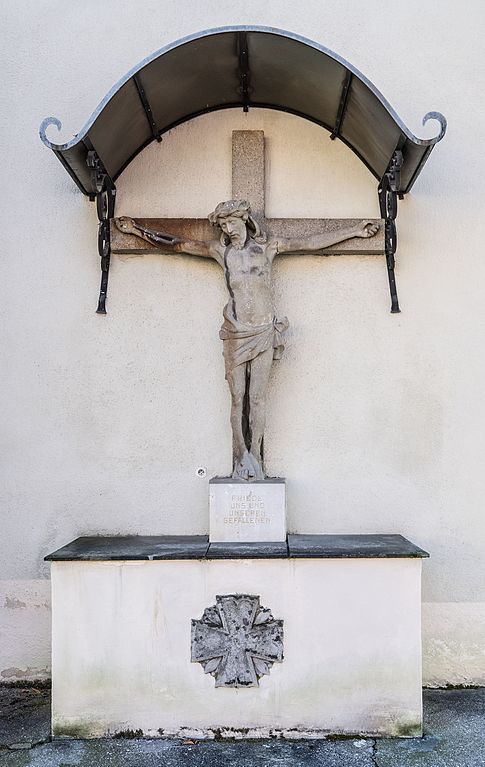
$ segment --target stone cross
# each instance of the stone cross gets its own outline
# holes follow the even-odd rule
[[[192,620],[191,649],[191,661],[202,663],[205,673],[211,673],[215,678],[215,686],[238,687],[258,686],[258,679],[269,671],[274,662],[283,662],[283,621],[274,619],[270,611],[262,607],[258,596],[238,594],[235,595],[216,596],[216,605],[205,609],[201,620]]]
[[[249,201],[253,215],[259,222],[262,228],[269,236],[292,237],[303,237],[330,231],[335,231],[359,224],[362,219],[326,219],[294,218],[272,219],[265,217],[265,155],[263,130],[245,131],[237,130],[232,132],[232,199],[243,199]],[[215,238],[214,228],[206,218],[136,218],[142,226],[178,236],[182,239],[199,240],[209,240]],[[325,255],[381,255],[385,254],[384,231],[384,223],[381,219],[371,219],[381,225],[376,235],[370,238],[356,238],[342,242],[325,249]],[[161,246],[154,245],[135,236],[121,232],[111,220],[111,252],[118,254],[170,253]]]

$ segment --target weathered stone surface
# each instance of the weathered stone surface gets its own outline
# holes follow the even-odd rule
[[[324,233],[339,232],[351,228],[357,227],[362,219],[294,219],[265,219],[264,226],[269,236],[274,237],[278,236],[287,238],[300,237],[306,237]],[[379,229],[373,237],[367,238],[354,238],[335,243],[315,253],[327,256],[334,255],[359,255],[366,256],[383,255],[385,246],[384,237],[384,221],[380,219],[368,219],[373,225],[379,225]]]
[[[242,199],[251,201],[251,206],[254,216],[261,221],[265,215],[265,163],[264,132],[260,130],[234,130],[232,134],[232,165],[233,169],[232,180],[232,199]]]
[[[261,606],[259,597],[245,594],[216,596],[216,605],[205,609],[201,620],[192,620],[191,647],[191,661],[201,663],[205,673],[215,676],[215,687],[256,687],[260,677],[269,673],[274,662],[283,662],[283,621],[274,619],[270,611]]]
[[[429,554],[400,535],[387,535],[383,534],[369,535],[293,535],[289,534],[288,539],[289,557],[318,558],[367,558],[371,557],[384,558],[419,558],[428,557]]]
[[[209,542],[208,536],[102,536],[80,537],[45,557],[49,561],[101,561],[122,560],[247,559],[284,558],[288,557],[299,558],[417,558],[429,556],[426,552],[400,535],[300,535],[290,534],[287,541]],[[211,485],[222,481],[217,479],[211,481]],[[250,486],[257,488],[261,483],[255,483]],[[285,480],[272,480],[281,483]],[[246,487],[246,483],[239,483]]]
[[[360,219],[263,219],[262,224],[265,231],[271,236],[293,237],[341,230],[358,225]],[[146,228],[191,240],[209,240],[214,238],[215,233],[214,228],[207,219],[173,218],[138,218],[137,221]],[[379,219],[369,219],[373,223],[381,225],[375,237],[365,239],[354,238],[332,245],[319,253],[326,255],[362,255],[375,256],[384,254],[384,234],[383,221]],[[112,219],[111,224],[111,253],[123,255],[164,254],[171,255],[171,248],[156,245],[132,235],[120,231]]]
[[[209,240],[214,237],[214,228],[206,218],[201,219],[179,218],[136,218],[141,225],[149,229],[166,232],[171,235],[193,240]],[[158,246],[131,234],[123,233],[116,225],[113,218],[110,225],[111,245],[112,253],[123,255],[137,254],[160,253],[171,254],[171,249]]]
[[[286,543],[286,488],[284,479],[268,479],[252,482],[249,487],[246,481],[223,478],[214,478],[209,484],[210,529],[209,542],[282,542]]]
[[[288,558],[288,549],[286,540],[279,542],[216,542],[210,543],[206,556],[207,559],[257,559]]]
[[[78,538],[44,558],[48,561],[90,560],[92,561],[131,560],[188,559],[204,558],[208,548],[208,536],[86,536]]]

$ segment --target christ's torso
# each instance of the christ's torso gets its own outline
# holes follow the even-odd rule
[[[234,319],[244,324],[259,326],[273,321],[274,313],[271,285],[271,247],[270,243],[258,244],[250,239],[241,250],[231,246],[224,251],[224,271],[230,298],[227,307]]]

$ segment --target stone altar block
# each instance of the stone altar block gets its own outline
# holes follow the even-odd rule
[[[277,542],[286,541],[286,487],[284,479],[274,478],[249,482],[227,478],[214,478],[209,481],[209,509],[210,513],[209,538],[210,542]]]
[[[197,738],[226,737],[321,737],[331,733],[376,736],[420,736],[422,732],[421,657],[421,560],[428,554],[398,535],[289,535],[286,543],[209,543],[207,536],[80,538],[46,558],[51,561],[53,622],[52,641],[52,727],[54,736],[101,737],[132,730],[149,737],[172,736]]]

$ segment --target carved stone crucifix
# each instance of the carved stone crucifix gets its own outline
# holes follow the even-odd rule
[[[324,255],[353,254],[375,255],[384,253],[384,234],[381,220],[325,219],[266,219],[264,215],[264,137],[262,131],[233,131],[233,199],[218,205],[208,219],[132,219],[125,217],[115,219],[112,234],[112,252],[121,254],[154,252],[192,255],[214,259],[223,269],[229,295],[220,336],[223,341],[226,375],[232,396],[231,421],[233,436],[233,478],[247,480],[264,480],[263,457],[263,439],[266,405],[266,392],[272,360],[280,357],[283,350],[284,333],[288,326],[287,319],[277,320],[274,313],[271,291],[271,265],[276,255],[308,253]],[[221,230],[219,239],[214,239],[213,224]]]
[[[232,198],[250,201],[252,214],[269,237],[282,237],[286,238],[308,236],[325,232],[336,232],[359,224],[361,219],[329,219],[291,218],[273,219],[265,217],[265,155],[263,131],[238,131],[232,132]],[[136,219],[141,225],[154,230],[166,232],[185,240],[211,240],[214,236],[214,229],[206,218],[140,218]],[[378,234],[369,239],[348,239],[325,248],[324,255],[385,255],[384,228],[382,219],[372,219],[373,223],[381,224]],[[113,222],[111,228],[111,252],[117,254],[172,253],[170,248],[148,242],[130,234],[122,233]]]

